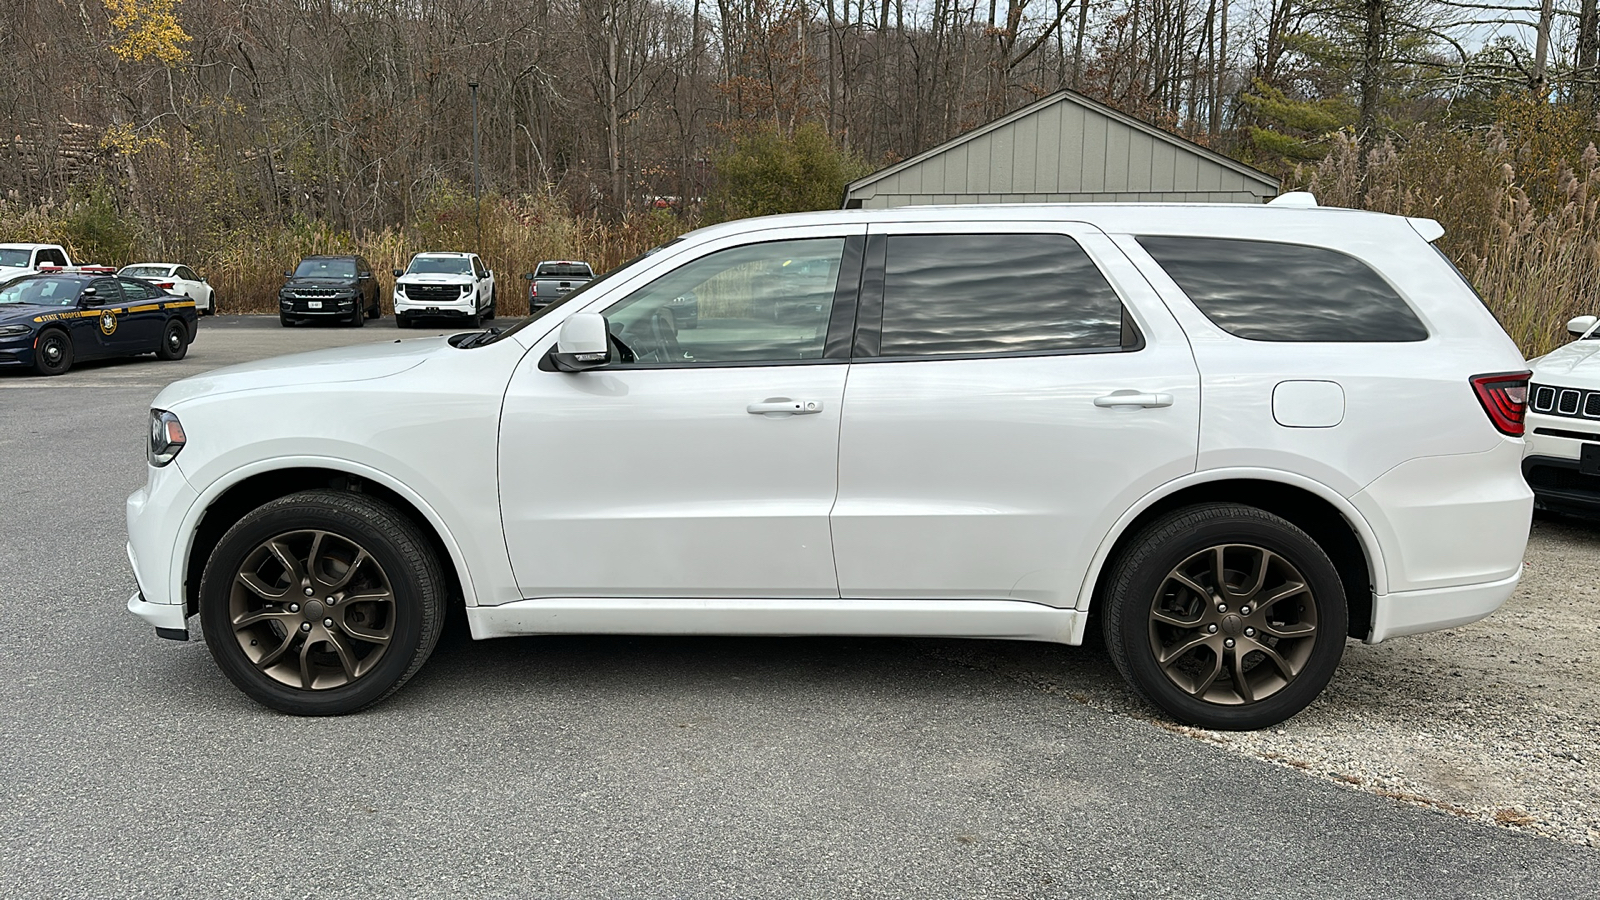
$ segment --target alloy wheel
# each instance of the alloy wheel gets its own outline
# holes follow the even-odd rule
[[[1317,641],[1318,603],[1306,577],[1288,560],[1271,550],[1251,544],[1219,544],[1194,553],[1169,571],[1152,599],[1149,615],[1149,640],[1158,668],[1174,686],[1197,700],[1224,705],[1255,703],[1289,686],[1305,669]]]
[[[351,685],[373,670],[388,650],[396,623],[395,596],[390,579],[374,557],[355,541],[330,531],[306,530],[283,533],[263,542],[246,555],[234,577],[229,600],[229,617],[239,647],[258,671],[287,686],[307,690],[324,690]]]

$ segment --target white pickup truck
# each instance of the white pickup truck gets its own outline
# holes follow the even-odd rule
[[[24,243],[0,243],[0,281],[5,281],[12,277],[37,271],[42,268],[57,267],[66,268],[74,265],[63,246],[52,244]]]
[[[496,315],[494,275],[474,252],[427,252],[414,255],[406,270],[393,270],[396,280],[393,296],[396,325],[402,328],[411,327],[415,320],[423,318],[465,319],[469,326],[476,328],[485,320],[493,320]]]

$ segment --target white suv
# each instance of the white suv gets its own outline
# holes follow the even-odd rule
[[[128,499],[130,550],[139,585],[129,609],[179,640],[196,613],[219,667],[253,699],[293,714],[348,713],[395,691],[430,655],[449,604],[462,603],[473,637],[566,633],[954,636],[1080,643],[1093,617],[1133,689],[1179,720],[1220,728],[1258,728],[1293,716],[1328,683],[1348,635],[1370,641],[1473,622],[1499,607],[1518,582],[1533,498],[1519,471],[1526,372],[1515,346],[1430,240],[1437,223],[1354,211],[1223,205],[1041,205],[840,211],[740,221],[699,230],[644,255],[507,330],[326,351],[218,370],[171,385],[154,400],[148,485]],[[672,300],[693,294],[699,327],[679,330]]]
[[[1527,450],[1523,463],[1524,473],[1540,505],[1550,510],[1592,517],[1600,512],[1600,360],[1594,359],[1600,348],[1600,317],[1590,315],[1573,318],[1566,327],[1577,340],[1530,362],[1533,372],[1527,408]]]
[[[464,321],[475,329],[485,320],[493,320],[497,315],[494,276],[475,253],[457,252],[426,252],[414,255],[405,270],[393,270],[396,280],[393,293],[396,326],[402,328],[411,327],[419,318],[444,318]]]

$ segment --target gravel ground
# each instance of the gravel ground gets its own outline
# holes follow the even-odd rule
[[[1392,639],[1377,645],[1348,642],[1340,668],[1324,694],[1303,713],[1277,729],[1251,733],[1217,732],[1171,725],[1132,697],[1113,679],[1042,680],[1037,648],[1020,645],[1002,652],[951,645],[943,650],[950,660],[1034,683],[1097,708],[1117,711],[1234,752],[1274,762],[1341,785],[1511,829],[1528,831],[1577,845],[1600,847],[1600,689],[1594,675],[1600,656],[1600,592],[1592,570],[1600,554],[1600,523],[1539,515],[1533,524],[1523,581],[1511,599],[1490,618],[1455,630]]]

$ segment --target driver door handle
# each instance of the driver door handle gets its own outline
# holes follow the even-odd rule
[[[752,403],[747,406],[747,412],[756,415],[804,415],[820,413],[823,406],[820,401],[808,400],[804,401],[785,398],[769,398],[761,402]]]
[[[1173,406],[1173,396],[1168,393],[1147,393],[1130,390],[1122,390],[1094,399],[1094,406],[1101,408],[1161,408]]]

